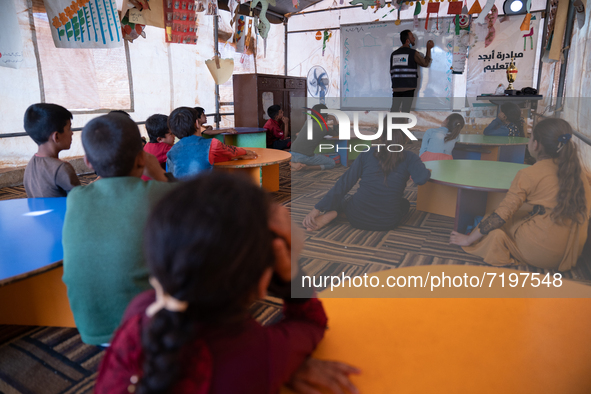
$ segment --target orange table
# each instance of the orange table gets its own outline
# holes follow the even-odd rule
[[[215,163],[214,165],[217,170],[222,170],[235,173],[242,173],[252,178],[256,183],[261,185],[269,191],[279,191],[279,164],[291,160],[291,153],[280,150],[261,148],[247,148],[258,154],[258,158],[253,160],[235,160],[224,162]]]
[[[333,292],[325,291],[320,294],[327,312],[329,329],[313,356],[321,359],[340,360],[359,367],[363,373],[351,378],[362,393],[379,394],[433,393],[478,394],[519,393],[591,393],[591,298],[591,287],[563,280],[562,288],[534,288],[530,286],[509,288],[506,276],[524,271],[483,266],[418,266],[374,273],[384,284],[388,276],[430,275],[475,276],[481,277],[485,272],[498,274],[492,288],[487,288],[491,276],[487,276],[483,288],[454,288],[445,292],[393,287],[337,289]],[[580,297],[576,298],[460,298],[465,297]],[[505,288],[501,288],[498,275],[505,273]],[[372,298],[331,298],[327,297],[376,297]],[[421,298],[417,297],[457,297],[453,298]]]

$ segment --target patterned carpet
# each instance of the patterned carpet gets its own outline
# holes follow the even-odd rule
[[[403,225],[392,231],[367,231],[354,229],[344,219],[338,218],[332,223],[319,231],[305,233],[306,243],[300,261],[310,275],[329,275],[344,272],[348,275],[356,275],[388,269],[418,265],[442,265],[449,264],[472,265],[483,264],[480,258],[466,254],[458,247],[448,244],[449,234],[453,226],[452,218],[416,211],[415,207],[417,188],[410,180],[404,195],[411,203],[411,209]],[[0,394],[38,393],[57,394],[92,393],[97,370],[104,351],[99,348],[83,344],[76,329],[65,328],[11,326],[0,326]],[[280,190],[273,194],[276,201],[290,208],[294,222],[299,225],[305,216],[343,173],[346,169],[340,166],[331,171],[316,171],[291,173],[287,163],[280,166]],[[270,324],[282,318],[280,300],[269,298],[252,306],[252,315],[263,324]],[[591,284],[591,262],[581,260],[574,270],[564,273],[565,277]],[[0,200],[14,198],[26,198],[23,186],[0,189]],[[543,273],[546,271],[528,266],[515,268],[522,271]],[[93,175],[81,176],[82,183],[86,184],[94,179]]]

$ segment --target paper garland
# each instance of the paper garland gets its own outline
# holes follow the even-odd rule
[[[460,1],[453,1],[449,3],[447,15],[458,15],[462,13],[462,2]]]
[[[428,28],[429,17],[431,13],[436,13],[436,23],[437,23],[436,27],[438,30],[438,15],[440,4],[441,3],[435,2],[429,2],[427,8],[427,15],[425,23],[425,30],[429,29]]]
[[[478,0],[476,0],[468,12],[468,14],[479,14],[482,12],[482,8]]]

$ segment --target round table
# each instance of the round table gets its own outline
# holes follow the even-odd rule
[[[477,160],[442,160],[425,162],[425,166],[432,171],[430,181],[418,187],[417,204],[417,210],[438,214],[455,218],[454,225],[454,230],[464,233],[468,225],[472,224],[475,216],[482,216],[495,210],[504,197],[518,171],[528,167],[528,165],[505,162]]]
[[[446,292],[405,287],[341,288],[320,293],[328,318],[328,329],[313,356],[322,359],[342,361],[359,367],[363,373],[351,378],[361,393],[381,394],[440,393],[470,394],[475,393],[591,393],[591,380],[588,372],[591,368],[591,287],[563,279],[561,288],[545,288],[521,287],[524,276],[519,277],[519,285],[514,288],[507,286],[507,276],[524,271],[484,266],[434,266],[430,265],[395,269],[368,274],[377,276],[383,285],[389,276],[451,276],[486,277],[482,288],[455,287]],[[488,288],[493,272],[497,289],[492,294]],[[500,274],[505,276],[505,292],[500,287]]]
[[[76,327],[69,305],[66,288],[61,279],[63,274],[62,263],[63,256],[62,239],[62,230],[66,209],[66,198],[49,198],[19,199],[0,201],[0,324],[8,324]]]
[[[251,160],[237,160],[215,163],[214,165],[215,169],[236,173],[242,173],[250,177],[258,184],[270,191],[279,191],[279,164],[290,161],[291,157],[291,153],[280,150],[263,148],[247,148],[257,153],[257,159]]]
[[[489,136],[478,134],[460,134],[452,154],[455,159],[481,160],[509,162],[523,164],[525,156],[525,150],[529,140],[528,138],[518,137]]]

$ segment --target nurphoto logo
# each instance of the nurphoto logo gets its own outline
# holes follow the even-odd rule
[[[416,116],[410,113],[390,112],[385,113],[386,117],[386,130],[383,130],[383,122],[384,112],[378,112],[378,126],[375,134],[362,134],[359,129],[359,111],[353,111],[353,131],[355,138],[366,141],[374,141],[381,137],[384,132],[386,132],[388,141],[392,139],[392,130],[400,130],[411,140],[415,141],[418,139],[408,130],[416,125],[417,121]],[[310,108],[303,108],[310,111],[305,113],[309,116],[307,123],[307,140],[313,140],[313,128],[314,122],[319,126],[320,130],[328,130],[327,122],[321,114],[327,114],[334,115],[337,120],[339,128],[338,140],[351,140],[351,123],[348,115],[344,112],[334,109],[321,109],[321,113]],[[402,152],[403,146],[399,144],[372,144],[370,145],[360,144],[353,147],[354,152],[364,152],[369,151],[372,147],[376,147],[378,151],[383,147],[390,152]],[[352,147],[348,144],[345,147],[332,144],[319,144],[320,151],[344,150],[351,151]],[[409,124],[406,119],[410,120]]]

